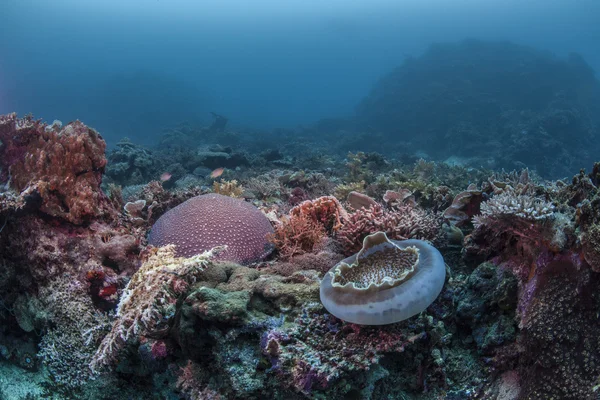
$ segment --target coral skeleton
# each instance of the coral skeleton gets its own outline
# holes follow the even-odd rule
[[[169,245],[155,250],[127,284],[117,308],[116,318],[111,331],[103,340],[90,364],[92,371],[97,372],[103,367],[113,365],[119,357],[119,353],[129,341],[139,341],[142,336],[165,336],[174,316],[175,304],[182,288],[186,288],[195,282],[198,273],[204,270],[218,254],[227,249],[223,247],[215,248],[190,258],[175,257],[175,246]]]

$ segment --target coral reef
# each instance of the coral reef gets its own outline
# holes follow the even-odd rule
[[[123,138],[116,144],[116,148],[108,152],[107,158],[108,162],[106,170],[106,175],[116,183],[123,186],[143,184],[149,181],[153,175],[157,173],[157,170],[152,152],[133,143],[127,138]]]
[[[479,139],[485,126],[477,129],[466,117],[461,125],[450,124],[450,146],[467,146],[441,164],[424,153],[407,154],[405,148],[418,145],[420,138],[389,143],[389,136],[378,136],[389,147],[385,157],[360,144],[374,136],[346,131],[314,133],[328,126],[348,129],[348,121],[273,132],[231,131],[181,125],[162,136],[162,148],[145,149],[124,140],[104,158],[104,142],[99,134],[79,122],[49,125],[12,114],[0,117],[0,398],[55,398],[55,399],[595,399],[600,385],[600,327],[597,271],[600,270],[600,162],[588,173],[582,170],[570,180],[544,181],[536,173],[553,174],[546,161],[533,152],[538,171],[523,169],[519,163],[504,163],[488,140],[490,162],[464,153],[480,150],[454,139],[470,133]],[[543,108],[537,116],[525,111],[520,117],[550,132],[564,121],[568,127],[582,116],[560,112],[556,104]],[[411,309],[400,317],[365,320],[365,314],[383,312],[396,300],[383,296],[403,287],[401,302],[392,313]],[[438,275],[410,292],[406,286],[435,264]],[[505,144],[512,157],[534,131]],[[513,138],[516,127],[514,108],[507,108],[507,135]],[[467,167],[475,162],[491,167],[519,164],[519,171]],[[328,285],[351,292],[345,299],[320,290]],[[553,160],[560,164],[579,146],[566,146]],[[436,129],[422,131],[424,136],[440,134]],[[360,250],[367,237],[367,250],[345,259]],[[433,148],[435,158],[445,156]]]
[[[213,192],[218,194],[235,198],[241,197],[244,192],[244,188],[238,184],[237,180],[233,180],[229,181],[224,180],[222,181],[217,181],[213,182]]]
[[[0,182],[4,183],[9,181],[10,187],[19,192],[34,187],[36,192],[41,198],[40,211],[54,217],[60,217],[77,225],[112,212],[111,208],[107,205],[107,198],[100,189],[101,180],[107,161],[104,154],[106,144],[97,132],[77,120],[63,127],[58,124],[48,126],[29,117],[18,119],[15,113],[0,117],[0,165],[2,173]]]
[[[323,247],[327,233],[322,225],[317,223],[309,216],[305,214],[300,214],[285,219],[275,227],[275,232],[269,239],[275,246],[281,259],[287,260],[293,256],[314,252]]]
[[[142,337],[164,337],[170,328],[171,320],[175,315],[175,307],[178,296],[186,292],[191,284],[195,283],[198,275],[208,264],[213,256],[223,249],[214,249],[208,252],[200,254],[188,259],[175,258],[175,248],[171,245],[156,250],[142,266],[127,284],[117,308],[117,319],[113,325],[111,332],[105,336],[93,359],[89,362],[92,370],[97,371],[104,367],[115,363],[121,351],[128,342],[137,341]]]
[[[408,145],[413,152],[423,151],[440,160],[462,158],[472,165],[486,165],[492,168],[519,169],[526,165],[537,170],[542,176],[555,178],[565,176],[585,165],[591,165],[599,149],[597,140],[600,90],[600,85],[592,70],[580,56],[574,54],[566,58],[558,58],[549,53],[511,43],[467,40],[458,43],[433,44],[422,56],[408,58],[405,62],[379,81],[357,109],[359,125],[368,133],[384,136],[376,150],[386,153],[406,151]],[[374,142],[369,135],[362,143]]]
[[[342,398],[350,392],[348,385],[343,382],[350,379],[359,380],[358,388],[370,380],[377,380],[378,371],[376,365],[385,354],[403,353],[405,348],[426,337],[425,332],[408,329],[396,325],[381,329],[365,328],[357,325],[345,324],[322,312],[322,307],[314,304],[308,304],[292,329],[276,328],[265,333],[261,339],[264,354],[271,360],[273,373],[282,378],[282,382],[298,391],[309,395],[315,391],[328,389],[330,393],[336,393],[335,398]],[[372,398],[366,389],[362,398]]]
[[[303,202],[291,209],[289,214],[291,218],[300,217],[310,218],[314,223],[322,225],[325,230],[329,232],[334,232],[339,230],[348,219],[348,214],[346,211],[335,197],[328,196],[324,196],[313,200],[308,200]]]
[[[497,223],[501,220],[510,219],[512,224],[516,220],[523,220],[534,221],[543,220],[551,217],[554,209],[553,205],[541,199],[537,199],[527,195],[519,195],[510,190],[505,190],[500,194],[493,197],[481,205],[480,214],[473,217],[473,223],[475,227]]]
[[[460,226],[471,221],[471,218],[480,213],[480,205],[483,197],[482,192],[473,187],[471,187],[455,196],[450,206],[444,210],[443,217],[453,225]]]

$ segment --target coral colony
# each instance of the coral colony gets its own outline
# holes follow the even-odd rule
[[[600,384],[600,162],[568,179],[551,180],[551,173],[568,168],[550,157],[549,143],[531,146],[532,134],[506,146],[512,158],[524,148],[532,149],[537,173],[518,164],[513,172],[503,171],[497,143],[481,144],[494,162],[465,164],[433,161],[416,156],[351,150],[361,134],[330,136],[327,142],[307,142],[303,136],[272,135],[268,148],[256,149],[227,128],[187,127],[165,132],[158,149],[146,149],[124,139],[109,151],[100,133],[81,122],[47,124],[32,117],[0,116],[0,399],[456,399],[596,399]],[[389,87],[407,85],[407,77],[433,57],[439,69],[460,55],[481,44],[465,44],[452,48],[438,47],[385,79],[360,109],[360,116],[383,132],[394,123],[406,130],[422,122],[421,132],[439,135],[427,122],[383,112]],[[546,131],[562,132],[564,119],[552,126],[556,110],[547,109],[536,116],[513,109],[504,113],[503,128],[543,126]],[[467,147],[473,127],[466,122],[445,141],[458,155],[486,153]],[[573,142],[560,154],[570,160],[580,144]],[[21,382],[22,391],[17,393],[3,382]],[[242,145],[221,145],[236,136]]]

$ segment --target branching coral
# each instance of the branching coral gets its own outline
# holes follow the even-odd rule
[[[268,174],[264,174],[257,177],[252,178],[248,181],[246,185],[248,190],[255,194],[259,199],[264,200],[275,197],[280,197],[286,190],[280,183],[277,176],[272,173]]]
[[[0,165],[2,169],[0,181],[5,182],[10,178],[10,187],[20,192],[33,185],[42,198],[41,211],[52,216],[62,218],[74,224],[82,223],[114,211],[100,188],[102,177],[107,161],[104,155],[106,144],[99,134],[79,121],[73,122],[62,128],[58,125],[49,126],[29,118],[18,119],[14,113],[0,117]]]
[[[519,195],[523,195],[527,194],[531,195],[535,194],[536,183],[528,169],[524,169],[519,172],[516,171],[508,172],[503,171],[495,173],[482,184],[483,189],[487,192],[492,192],[495,194],[500,194],[506,190],[511,191]]]
[[[210,263],[210,259],[222,249],[215,249],[190,258],[176,258],[174,246],[167,246],[156,250],[134,275],[128,284],[118,305],[117,318],[110,333],[105,337],[90,364],[93,371],[97,371],[104,367],[115,363],[120,352],[128,342],[138,341],[142,336],[164,337],[168,332],[171,323],[175,315],[177,297],[187,290],[190,284],[194,283],[198,274]]]
[[[430,214],[418,207],[414,207],[410,205],[400,206],[394,209],[385,209],[378,204],[367,209],[362,208],[349,215],[349,219],[338,232],[337,238],[342,245],[346,254],[351,254],[360,250],[365,237],[379,231],[385,232],[390,239],[401,240],[410,238],[432,240],[436,237],[441,226],[441,219],[434,214]]]
[[[518,218],[530,221],[534,221],[546,219],[552,216],[554,209],[552,204],[541,199],[535,198],[529,195],[521,195],[507,189],[500,194],[481,204],[481,214],[474,217],[473,222],[475,227],[486,224],[492,224],[500,219],[517,217]]]
[[[338,199],[344,201],[346,200],[350,192],[355,191],[359,192],[364,191],[366,184],[364,180],[359,182],[351,182],[347,184],[342,183],[335,186],[334,190],[334,196]]]
[[[282,259],[287,260],[294,256],[315,252],[323,248],[328,233],[335,233],[348,218],[348,214],[336,198],[328,196],[324,196],[316,199],[304,201],[290,210],[289,216],[283,219],[275,228],[275,233],[270,237],[270,241],[276,246]]]
[[[275,227],[275,232],[269,239],[277,248],[281,259],[287,260],[293,256],[312,252],[319,249],[323,246],[326,236],[326,232],[323,226],[314,221],[310,216],[303,214],[284,219],[280,224]]]

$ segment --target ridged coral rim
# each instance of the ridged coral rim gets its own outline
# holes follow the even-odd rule
[[[357,257],[356,262],[349,264],[342,262],[332,271],[329,272],[331,280],[331,287],[339,289],[352,289],[360,291],[368,291],[388,289],[395,287],[408,280],[417,272],[420,259],[420,250],[415,246],[411,246],[403,249],[390,241],[382,243],[384,244],[394,246],[397,251],[414,253],[416,256],[416,261],[410,268],[403,271],[397,277],[388,276],[384,277],[381,283],[372,282],[366,287],[357,284],[353,280],[342,284],[338,282],[343,278],[344,274],[353,269],[365,266],[359,263],[362,255],[363,250],[368,250],[363,248]],[[371,247],[370,251],[374,252],[381,251]],[[380,247],[380,245],[374,247]]]

